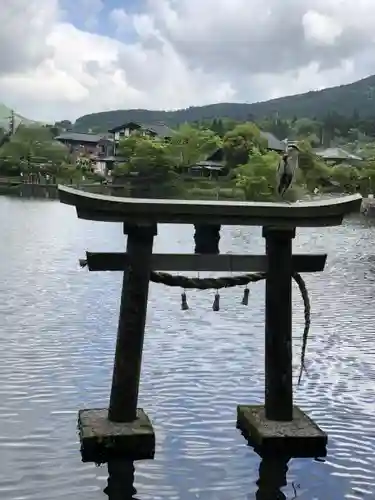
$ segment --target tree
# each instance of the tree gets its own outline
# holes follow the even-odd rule
[[[332,173],[332,169],[325,164],[323,160],[322,160],[313,153],[310,143],[307,141],[302,141],[298,143],[300,148],[299,163],[299,170],[297,173],[297,182],[305,187],[308,191],[313,192],[315,188],[320,187],[328,182]]]
[[[247,163],[239,167],[235,170],[236,176],[236,186],[242,189],[246,200],[259,201],[272,199],[275,195],[275,188],[276,170],[279,159],[279,154],[272,152],[268,152],[263,154],[258,150],[253,150],[252,154]]]
[[[54,127],[60,130],[64,130],[66,131],[71,130],[73,129],[73,125],[71,121],[69,120],[63,120],[55,122]]]
[[[361,134],[360,130],[357,128],[350,128],[347,135],[347,139],[352,142],[357,142]]]
[[[223,143],[223,147],[228,167],[231,169],[247,163],[250,155],[253,151],[258,150],[262,153],[266,151],[267,145],[267,141],[261,137],[259,128],[253,123],[250,122],[238,125],[232,130],[226,133]]]
[[[133,132],[130,136],[123,139],[120,142],[117,149],[117,154],[127,159],[131,159],[134,154],[138,144],[139,144],[140,140],[144,140],[144,139],[139,133]]]
[[[21,125],[10,139],[0,150],[0,170],[7,175],[18,175],[22,171],[35,172],[40,170],[40,165],[49,163],[54,165],[57,164],[69,163],[69,156],[67,148],[63,145],[53,140],[51,130],[46,127],[38,126],[26,127]]]
[[[48,142],[53,140],[53,135],[50,128],[38,125],[28,126],[20,125],[18,128],[14,137],[18,139],[19,141],[31,143],[38,142]]]
[[[375,185],[375,161],[370,161],[363,164],[362,168],[358,169],[358,173],[359,175],[358,179],[359,189],[362,195],[366,196],[371,193],[372,194],[374,193]]]
[[[315,134],[308,134],[304,139],[313,147],[319,147],[321,144],[321,137]]]
[[[363,144],[358,152],[363,158],[369,161],[374,162],[375,160],[375,142],[370,142],[372,143],[367,143]]]
[[[132,196],[137,197],[164,196],[177,189],[178,185],[175,170],[175,159],[170,155],[170,145],[157,139],[142,136],[135,134],[120,141],[118,151],[120,156],[127,158],[126,162],[114,169],[114,177],[122,177],[130,183]]]
[[[308,118],[301,118],[297,119],[293,125],[293,129],[298,139],[302,139],[312,135],[319,136],[319,133],[321,125],[319,122],[312,120]]]
[[[357,191],[359,186],[360,180],[360,175],[358,169],[350,165],[341,164],[332,168],[332,173],[331,177],[333,181],[337,182],[339,184],[342,191],[348,193],[352,193]]]
[[[293,130],[290,121],[286,120],[283,120],[279,118],[268,118],[258,122],[260,129],[267,131],[271,133],[281,140],[291,136]]]
[[[128,161],[129,166],[131,171],[139,174],[143,176],[150,176],[155,180],[162,182],[169,180],[171,172],[174,170],[174,162],[168,151],[168,146],[155,140],[145,138],[147,139],[140,139],[136,144],[133,152]]]
[[[175,158],[175,166],[188,166],[193,165],[199,161],[204,159],[216,149],[220,147],[222,142],[219,136],[215,134],[212,130],[205,128],[201,129],[185,124],[180,127],[171,139],[169,146],[170,155]]]
[[[223,138],[225,134],[225,128],[223,122],[220,118],[218,119],[215,118],[211,123],[211,124],[209,127],[218,137]]]

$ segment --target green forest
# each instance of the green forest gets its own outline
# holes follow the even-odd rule
[[[109,129],[122,123],[133,121],[144,123],[152,123],[158,121],[162,121],[173,128],[183,123],[202,122],[225,118],[238,122],[257,121],[266,118],[294,119],[305,118],[314,119],[318,121],[330,119],[332,115],[337,122],[339,116],[348,119],[361,117],[361,121],[369,123],[363,125],[368,131],[370,126],[374,131],[375,119],[375,75],[350,84],[292,96],[289,96],[258,103],[221,103],[170,111],[154,111],[139,109],[109,111],[84,115],[76,120],[74,127],[77,131],[86,131],[91,129],[95,132],[105,132]]]

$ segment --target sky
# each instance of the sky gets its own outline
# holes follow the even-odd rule
[[[375,73],[375,0],[101,0],[1,0],[0,19],[0,101],[30,119],[52,122],[63,119],[73,120],[84,114],[115,109],[145,108],[150,109],[174,109],[220,102],[253,102],[348,83]]]

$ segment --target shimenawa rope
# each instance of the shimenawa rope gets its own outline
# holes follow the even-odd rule
[[[184,289],[193,289],[204,290],[229,288],[237,286],[243,286],[263,280],[267,277],[266,273],[251,273],[233,276],[224,276],[216,278],[209,278],[189,277],[181,275],[173,275],[168,273],[162,272],[151,271],[150,280],[152,282],[172,287],[178,287]],[[298,286],[304,303],[304,316],[305,322],[302,340],[301,361],[298,383],[298,386],[302,379],[303,371],[307,372],[305,365],[305,357],[308,337],[311,321],[310,317],[311,309],[307,287],[303,279],[299,273],[293,273],[292,277]],[[80,258],[79,263],[81,267],[87,267],[87,260]]]

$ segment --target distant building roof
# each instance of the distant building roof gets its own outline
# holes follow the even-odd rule
[[[62,141],[68,141],[86,143],[91,143],[93,144],[98,143],[103,140],[111,140],[104,136],[104,135],[84,133],[72,132],[65,132],[55,137],[55,140]]]
[[[364,159],[360,157],[352,154],[339,147],[331,147],[333,148],[329,148],[322,150],[317,150],[316,149],[315,154],[326,160],[346,160],[361,161]]]
[[[95,157],[95,160],[99,162],[125,162],[126,160],[126,158],[125,157],[115,156],[108,156],[104,157],[100,156],[96,156],[98,157]]]
[[[190,168],[198,168],[212,170],[221,170],[225,167],[224,166],[222,162],[206,160],[207,161],[202,161],[198,162]]]
[[[141,125],[140,123],[132,122],[127,122],[116,126],[108,130],[109,133],[114,133],[125,129],[129,127],[130,126],[141,127]]]
[[[147,130],[149,130],[153,132],[157,135],[161,137],[166,137],[164,138],[172,137],[175,133],[174,131],[165,124],[160,122],[152,124],[143,124],[142,127]]]
[[[155,134],[160,137],[168,138],[173,136],[175,132],[171,129],[165,124],[161,122],[148,123],[134,122],[128,122],[123,124],[122,124],[111,129],[109,132],[112,133],[122,130],[130,126],[134,126],[140,128],[144,130],[153,132]]]
[[[272,133],[263,131],[260,131],[260,134],[263,139],[267,140],[268,144],[268,149],[276,151],[285,151],[285,143],[276,138]]]
[[[207,157],[205,161],[208,162],[219,162],[225,163],[224,150],[223,148],[217,148],[212,154]]]

